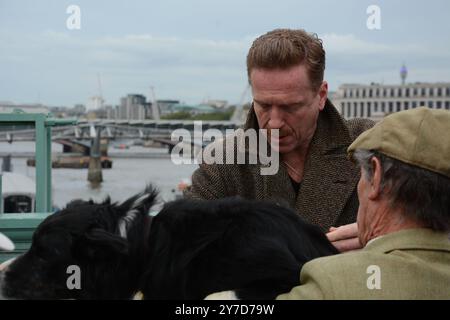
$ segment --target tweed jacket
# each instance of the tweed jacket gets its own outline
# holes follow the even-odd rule
[[[369,242],[363,250],[315,259],[305,264],[301,270],[300,279],[301,285],[294,288],[288,293],[278,296],[277,299],[312,299],[393,299],[411,300],[426,299],[450,299],[450,241],[447,234],[435,232],[430,229],[408,229],[385,235]],[[373,277],[378,276],[378,281]]]
[[[234,196],[238,196],[249,199],[269,200],[293,209],[309,222],[318,225],[324,232],[330,227],[351,223],[355,221],[359,203],[357,198],[356,187],[359,177],[359,170],[347,157],[346,150],[356,137],[365,130],[373,126],[373,122],[366,119],[355,119],[348,121],[344,120],[328,99],[324,109],[320,112],[316,130],[311,142],[304,169],[304,176],[297,194],[295,192],[285,167],[280,164],[278,172],[273,175],[260,175],[261,164],[200,164],[199,168],[193,173],[191,186],[185,190],[184,194],[186,198],[205,199],[214,199]],[[252,128],[259,129],[253,107],[250,112],[244,129]],[[212,144],[218,143],[223,145],[223,141],[219,141]]]

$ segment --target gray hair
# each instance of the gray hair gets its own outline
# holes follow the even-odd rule
[[[427,227],[437,231],[450,231],[450,178],[432,171],[408,164],[373,150],[367,150],[359,149],[354,152],[353,157],[359,164],[362,168],[366,179],[371,181],[373,177],[373,168],[370,161],[375,156],[381,163],[382,171],[380,191],[387,197],[391,208],[400,208],[404,216],[420,223]]]

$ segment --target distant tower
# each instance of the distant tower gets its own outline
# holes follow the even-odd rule
[[[160,120],[160,110],[158,104],[153,86],[150,86],[150,88],[152,99],[152,106],[151,104],[152,112],[152,116],[154,120]]]
[[[400,70],[400,74],[402,81],[402,85],[404,85],[405,84],[408,72],[407,68],[406,68],[405,64],[403,64]]]
[[[101,83],[100,74],[97,74],[98,86],[98,95],[97,95],[90,97],[90,98],[87,104],[87,110],[90,111],[100,109],[102,108],[105,101],[104,100],[102,96],[102,90]]]

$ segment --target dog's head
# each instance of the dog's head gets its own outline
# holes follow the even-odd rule
[[[148,213],[158,194],[150,185],[144,192],[133,197],[120,204],[111,203],[109,199],[101,203],[77,200],[68,204],[66,208],[47,217],[34,232],[30,249],[8,266],[7,270],[1,275],[2,281],[0,294],[7,298],[30,299],[79,299],[102,298],[109,299],[130,298],[134,292],[141,270],[140,262],[145,252],[143,237],[151,219]]]

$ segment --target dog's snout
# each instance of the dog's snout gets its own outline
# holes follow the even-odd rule
[[[16,258],[12,258],[0,264],[0,300],[4,300],[7,299],[4,294],[5,279],[5,275],[7,270],[9,266],[15,259]]]
[[[7,260],[0,264],[0,274],[4,274],[10,264],[13,262],[14,258]]]

